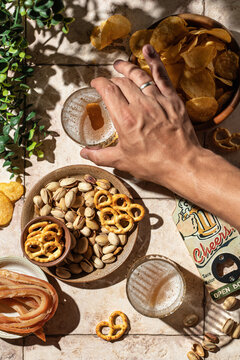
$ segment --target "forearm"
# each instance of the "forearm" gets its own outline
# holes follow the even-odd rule
[[[183,172],[181,172],[181,165],[179,170],[175,175],[175,180],[170,185],[171,190],[194,203],[200,207],[218,216],[240,230],[240,170],[233,166],[221,157],[206,149],[195,149],[192,156],[189,157],[188,164],[184,163],[183,165]]]

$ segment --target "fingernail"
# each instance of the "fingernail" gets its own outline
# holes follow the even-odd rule
[[[143,50],[146,54],[147,55],[152,58],[154,58],[156,56],[156,52],[154,48],[149,44],[145,45],[144,44]]]
[[[114,66],[119,64],[120,63],[124,61],[120,59],[119,59],[114,62]]]
[[[89,160],[88,156],[84,150],[81,150],[80,155],[81,157],[87,160]]]

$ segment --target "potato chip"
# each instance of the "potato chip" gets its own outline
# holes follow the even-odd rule
[[[231,50],[227,50],[219,55],[216,59],[215,64],[215,69],[217,74],[222,77],[226,79],[232,80],[236,79],[238,70],[239,68],[239,56]]]
[[[216,113],[218,108],[218,103],[214,97],[197,97],[199,98],[194,98],[186,102],[186,109],[187,111],[189,116],[193,122],[205,122],[212,119]]]
[[[168,64],[172,64],[177,62],[182,59],[181,58],[179,54],[181,50],[183,45],[187,39],[186,35],[185,37],[182,38],[177,44],[169,46],[165,51],[161,53],[161,58],[165,59],[164,60],[164,63]]]
[[[214,79],[212,75],[209,70],[205,69],[198,70],[185,68],[183,75],[180,80],[180,85],[181,87],[188,97],[192,98],[205,97],[215,97],[215,84]]]
[[[178,87],[179,81],[183,71],[184,65],[184,63],[178,63],[174,64],[165,64],[165,67],[169,77],[175,89]]]
[[[190,67],[195,69],[198,68],[204,68],[208,66],[208,65],[216,55],[217,51],[215,47],[213,46],[196,46],[190,51],[182,53],[181,55],[184,59],[185,63]]]
[[[214,74],[214,77],[221,81],[223,83],[228,86],[233,86],[233,82],[231,80],[225,79]]]
[[[226,46],[224,42],[212,36],[207,36],[202,42],[201,40],[201,45],[204,46],[215,46],[215,47],[217,51],[221,51],[227,48],[226,47]]]
[[[231,42],[231,36],[227,30],[221,28],[217,28],[209,29],[202,28],[198,30],[193,30],[189,32],[192,34],[197,35],[206,34],[213,35],[213,36],[222,40],[229,43]]]
[[[217,99],[218,105],[218,112],[219,112],[223,109],[225,104],[231,99],[233,93],[232,91],[228,91],[224,93]]]
[[[14,202],[20,199],[21,197],[24,193],[24,186],[18,182],[12,182],[8,183],[0,183],[0,192],[4,193],[10,200],[10,201]]]
[[[145,60],[146,59],[142,59],[138,58],[138,63],[141,69],[145,71],[152,77],[152,74],[149,66]]]
[[[153,31],[154,30],[140,30],[138,31],[137,31],[133,34],[132,35],[129,42],[130,48],[133,54],[137,57],[143,59],[144,57],[142,51],[143,46],[150,43],[150,39],[152,35]]]
[[[127,18],[121,15],[117,14],[110,17],[105,21],[102,22],[99,27],[94,27],[94,28],[90,37],[91,42],[93,46],[100,50],[111,44],[113,40],[117,40],[116,39],[125,37],[131,30],[131,24]]]
[[[222,88],[216,88],[216,92],[215,97],[217,99],[221,97],[219,96],[222,96],[224,92],[224,89]]]
[[[187,24],[185,20],[177,16],[170,16],[161,21],[158,25],[154,30],[151,38],[150,43],[155,49],[158,53],[159,52],[165,49],[169,46],[174,44],[177,40],[178,39],[184,36],[187,32],[186,24]]]
[[[13,205],[7,196],[1,192],[0,193],[0,226],[4,226],[8,224],[11,221],[13,213]]]

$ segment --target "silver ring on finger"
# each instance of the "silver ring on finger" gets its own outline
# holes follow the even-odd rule
[[[155,85],[155,82],[153,81],[149,81],[145,83],[140,86],[139,88],[141,91],[147,87],[151,85]]]

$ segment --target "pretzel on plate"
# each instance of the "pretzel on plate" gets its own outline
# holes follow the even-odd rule
[[[110,206],[112,202],[112,196],[110,192],[106,190],[100,190],[96,192],[94,196],[94,202],[95,206],[97,209],[101,209],[105,207]],[[99,202],[101,196],[105,196],[107,199],[107,200]]]
[[[127,317],[123,312],[119,311],[115,311],[110,315],[109,320],[110,321],[102,321],[96,325],[96,334],[101,338],[107,341],[114,341],[119,339],[124,334],[128,327],[128,322]],[[103,334],[101,329],[105,327],[109,327],[109,331],[107,335]],[[122,324],[116,324],[115,321],[118,316],[120,316],[122,320]]]
[[[107,207],[100,210],[100,221],[103,227],[104,227],[111,232],[113,232],[117,234],[124,234],[132,229],[134,222],[133,218],[127,214],[119,213],[114,209],[110,207]],[[122,225],[121,221],[124,221],[128,224],[125,226]]]
[[[222,150],[224,150],[228,152],[231,152],[236,151],[240,149],[240,133],[233,133],[231,134],[229,130],[225,128],[218,128],[214,131],[213,136],[213,141],[215,145],[216,146]]]
[[[130,200],[126,195],[122,194],[114,194],[112,198],[112,208],[117,211],[122,211],[126,212],[129,216],[133,218],[134,222],[136,222],[142,220],[145,214],[145,211],[142,205],[135,203],[132,204]],[[133,213],[133,210],[136,209],[140,210],[140,214],[135,216]],[[122,200],[122,204],[120,206],[118,203],[119,200]]]

